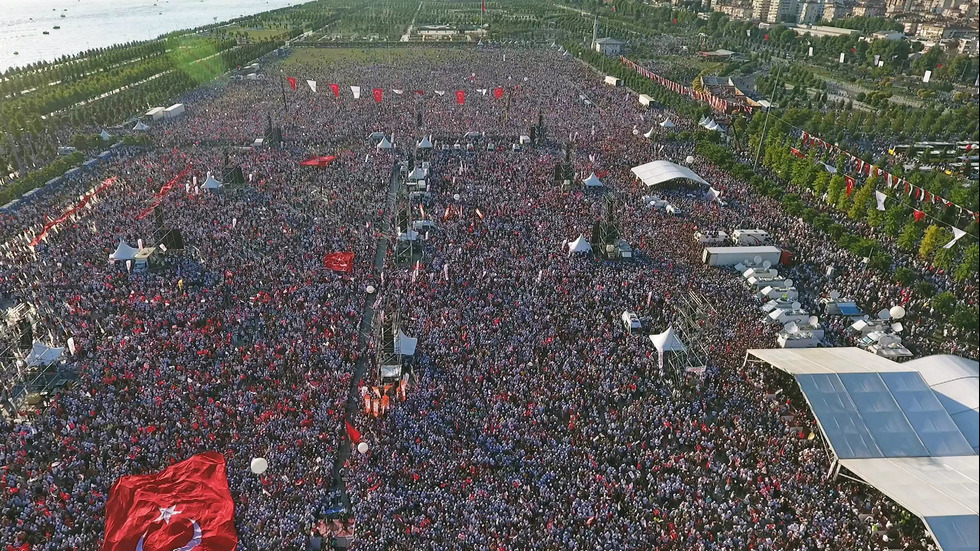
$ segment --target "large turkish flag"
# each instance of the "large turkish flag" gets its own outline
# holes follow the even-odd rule
[[[207,452],[173,465],[156,474],[121,477],[112,488],[106,507],[106,530],[101,551],[234,551],[238,542],[234,522],[234,506],[227,483],[225,461],[221,453]]]
[[[325,266],[330,270],[342,272],[350,272],[353,267],[353,260],[355,256],[353,252],[335,252],[327,255],[324,259]]]

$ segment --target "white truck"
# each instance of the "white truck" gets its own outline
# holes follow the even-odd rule
[[[734,266],[746,260],[754,261],[755,257],[760,257],[759,263],[769,261],[771,266],[779,263],[782,255],[782,250],[776,247],[770,246],[741,246],[739,247],[708,247],[704,248],[702,258],[705,264],[712,266]]]
[[[608,75],[604,77],[604,82],[609,85],[617,87],[622,85],[622,80],[614,76]]]
[[[185,108],[184,104],[179,103],[171,106],[165,109],[164,112],[165,118],[169,119],[178,117],[185,112]]]

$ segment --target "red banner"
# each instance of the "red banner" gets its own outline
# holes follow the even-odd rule
[[[797,157],[800,158],[804,158],[807,156],[806,155],[796,148],[791,148],[792,153]]]
[[[915,209],[913,209],[914,213],[914,219],[917,223],[918,222],[922,221],[925,217],[925,213],[922,211]]]
[[[336,98],[340,98],[339,85],[335,84],[334,84],[329,84],[329,86]]]
[[[503,97],[504,93],[504,89],[502,87],[498,87],[493,90],[493,96],[497,99],[499,99]]]
[[[228,486],[224,456],[215,452],[206,452],[175,464],[156,474],[121,477],[112,487],[106,507],[106,529],[102,551],[132,551],[136,549],[193,549],[214,551],[235,549],[238,543],[234,522],[234,505]]]
[[[287,77],[287,80],[289,84],[294,92],[297,88],[297,82],[296,78],[292,77]]]
[[[383,97],[383,90],[379,88],[375,88],[372,90],[374,99],[378,104],[382,101]]]
[[[78,204],[67,210],[56,219],[46,223],[39,234],[31,241],[30,246],[33,247],[40,243],[51,229],[67,220],[75,213],[86,206],[90,201],[94,197],[99,193],[110,186],[116,181],[116,176],[106,180],[91,192],[83,197]]]
[[[302,166],[318,167],[322,168],[327,166],[337,159],[337,156],[333,155],[328,156],[319,156],[308,159],[300,162],[301,167]]]
[[[355,256],[353,252],[336,252],[327,255],[324,259],[324,263],[327,268],[334,271],[343,272],[350,272],[353,267],[353,260]]]
[[[154,196],[151,205],[139,213],[134,219],[137,220],[143,220],[152,213],[155,208],[161,204],[165,195],[175,187],[176,183],[188,173],[191,168],[191,165],[187,165],[183,171],[173,178],[158,191]]]
[[[465,104],[465,91],[463,90],[457,90],[455,93],[457,103],[461,105]]]

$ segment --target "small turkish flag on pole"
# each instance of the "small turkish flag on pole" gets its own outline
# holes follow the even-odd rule
[[[207,452],[192,457],[155,474],[122,477],[112,487],[106,507],[106,529],[102,551],[122,551],[168,549],[228,550],[236,548],[238,541],[234,523],[234,505],[228,486],[224,456],[216,452]]]
[[[294,89],[294,92],[297,88],[297,82],[296,78],[292,77],[287,77],[287,81],[290,85],[293,91]]]
[[[375,88],[371,91],[373,92],[374,100],[378,103],[382,102],[383,98],[383,90],[379,88]]]

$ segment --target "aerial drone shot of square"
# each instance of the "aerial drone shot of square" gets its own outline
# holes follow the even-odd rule
[[[890,0],[672,0],[9,0],[0,27],[0,183],[0,551],[638,550],[649,551],[980,551],[980,182],[980,107],[977,0],[930,3]]]

